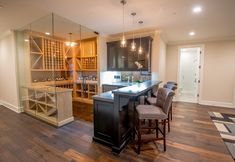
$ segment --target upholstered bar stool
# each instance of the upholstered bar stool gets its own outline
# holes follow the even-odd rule
[[[157,95],[157,101],[155,106],[153,105],[138,105],[136,108],[137,118],[137,122],[135,126],[135,133],[137,134],[138,140],[138,147],[137,152],[139,155],[140,151],[141,143],[144,142],[159,140],[163,140],[164,150],[165,152],[166,150],[166,120],[168,119],[168,115],[172,101],[172,100],[174,93],[172,90],[165,88],[159,88]],[[156,133],[154,138],[150,138],[144,141],[141,140],[142,135],[141,132],[146,129],[148,130],[153,129],[157,132]],[[163,129],[158,128],[158,123],[160,120],[163,124]],[[142,121],[155,121],[155,123],[150,122],[152,123],[146,125],[146,122],[143,123]],[[162,137],[159,137],[158,130],[162,135]]]
[[[157,99],[157,97],[147,97],[146,102],[151,105],[156,105]],[[170,132],[170,118],[172,121],[172,104],[169,112],[168,117],[168,118],[166,122],[168,125],[168,132]],[[174,91],[178,88],[174,85],[172,84],[166,84],[162,87],[169,89],[173,91]]]

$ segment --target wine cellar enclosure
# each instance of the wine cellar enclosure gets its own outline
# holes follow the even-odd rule
[[[28,24],[14,31],[17,57],[16,56],[17,61],[16,65],[17,67],[19,87],[19,98],[21,111],[22,111],[34,117],[58,127],[62,126],[74,120],[73,113],[73,103],[79,105],[81,102],[89,104],[93,104],[93,98],[91,97],[98,93],[98,83],[99,77],[98,73],[97,46],[99,38],[96,32],[93,31],[84,26],[71,21],[56,14],[52,13]]]
[[[67,40],[59,37],[48,36],[42,33],[34,31],[24,31],[24,35],[28,38],[25,42],[27,47],[25,56],[28,61],[24,66],[25,68],[28,64],[27,70],[28,76],[28,84],[21,86],[25,95],[22,100],[24,111],[30,115],[56,126],[61,126],[74,120],[72,110],[72,101],[78,101],[93,104],[92,96],[98,93],[97,56],[97,38],[95,37],[80,40],[76,40],[73,46],[65,44]]]
[[[88,103],[92,103],[92,96],[97,94],[98,90],[97,73],[97,38],[95,37],[76,41],[77,46],[66,46],[65,42],[66,40],[55,38],[48,37],[38,33],[36,34],[31,34],[29,41],[31,76],[31,81],[32,85],[43,85],[50,86],[54,85],[57,87],[73,89],[72,97],[73,95],[73,100]]]

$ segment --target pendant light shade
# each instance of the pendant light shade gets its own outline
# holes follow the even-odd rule
[[[136,44],[134,40],[134,28],[133,30],[133,34],[132,32],[133,38],[133,40],[131,44],[131,50],[132,52],[136,51]],[[132,14],[131,12],[131,14],[133,18],[133,23],[132,21],[133,25],[133,29],[134,27],[134,18],[136,14],[134,11]]]
[[[124,33],[125,28],[124,19],[124,7],[127,2],[125,1],[127,0],[121,0],[120,2],[123,6],[123,19],[122,17],[123,23],[123,31],[121,40],[120,45],[121,48],[125,48],[126,46],[126,39]]]
[[[72,42],[72,33],[69,33],[69,41],[65,42],[66,47],[67,46],[73,47],[78,44],[76,42]]]
[[[140,36],[140,45],[138,49],[138,54],[143,54],[143,48],[141,42],[141,34]],[[141,21],[137,22],[141,25],[143,24],[143,21]]]

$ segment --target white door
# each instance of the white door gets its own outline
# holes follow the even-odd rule
[[[198,93],[200,78],[199,79],[200,59],[200,54],[201,48],[199,47],[194,47],[192,48],[181,48],[180,50],[180,54],[179,73],[179,84],[178,97],[177,97],[179,101],[190,102],[198,103]]]

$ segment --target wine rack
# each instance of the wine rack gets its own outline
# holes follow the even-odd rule
[[[65,40],[58,38],[51,38],[50,36],[46,36],[42,34],[34,34],[34,33],[30,35],[30,51],[31,73],[31,82],[34,86],[38,85],[53,86],[60,88],[72,89],[73,91],[72,95],[74,100],[82,101],[89,101],[86,103],[92,103],[92,96],[98,93],[98,82],[93,85],[87,83],[83,84],[76,83],[79,77],[85,78],[83,77],[93,76],[97,79],[97,38],[92,38],[81,40],[78,44],[80,45],[72,47],[65,45]],[[42,104],[39,107],[41,112],[43,112]],[[63,84],[60,83],[63,82]]]
[[[27,89],[28,93],[28,97],[29,98],[24,101],[25,106],[25,112],[32,116],[33,116],[56,126],[61,126],[65,124],[74,120],[72,113],[72,105],[71,90],[61,89],[62,88],[48,87],[38,87],[32,86],[34,87],[24,87]]]
[[[96,57],[90,56],[92,57],[87,57],[79,59],[81,60],[81,65],[82,69],[88,70],[92,69],[90,70],[94,70],[97,69],[97,62]]]
[[[63,50],[63,42],[49,39],[44,39],[44,69],[64,69],[65,64]]]

